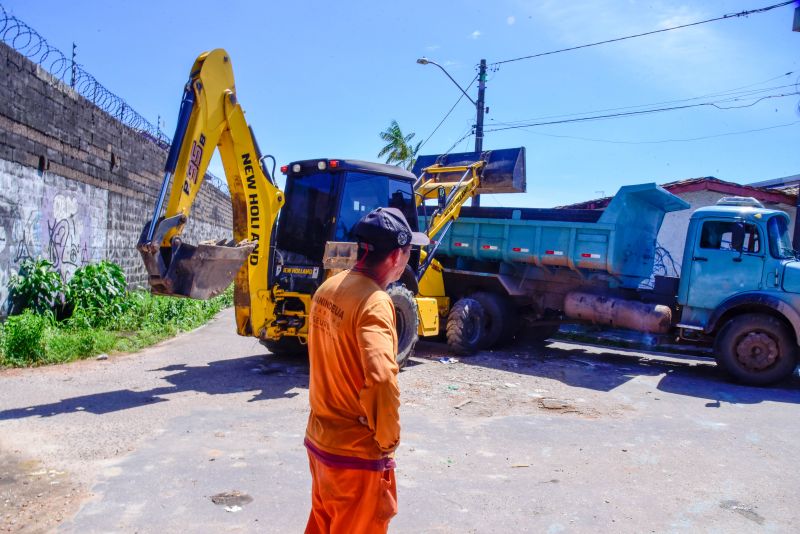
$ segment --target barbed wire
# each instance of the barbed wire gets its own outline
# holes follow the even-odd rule
[[[157,126],[151,123],[140,114],[123,99],[109,90],[79,64],[52,45],[34,29],[5,10],[4,6],[0,3],[0,40],[46,70],[53,76],[72,88],[87,100],[120,122],[140,133],[141,136],[163,149],[169,149],[172,140]],[[208,171],[205,178],[215,187],[225,194],[230,195],[226,182]]]

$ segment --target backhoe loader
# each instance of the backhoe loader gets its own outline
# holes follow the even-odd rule
[[[184,92],[173,142],[167,159],[164,178],[151,220],[145,225],[137,245],[148,273],[153,294],[203,299],[219,294],[233,282],[237,334],[257,337],[271,352],[298,352],[304,350],[308,332],[308,316],[313,293],[328,275],[353,266],[357,248],[351,232],[356,222],[370,210],[384,205],[401,209],[415,232],[419,230],[418,212],[427,212],[426,199],[436,199],[427,234],[445,233],[464,201],[479,192],[485,169],[513,166],[518,181],[521,167],[524,185],[524,149],[520,149],[506,162],[487,153],[477,155],[472,162],[447,165],[438,157],[419,178],[396,166],[346,159],[322,158],[297,161],[280,167],[286,178],[285,195],[276,184],[274,164],[270,173],[262,154],[237,99],[230,57],[223,49],[202,53],[193,64]],[[440,267],[433,258],[433,250],[414,250],[408,267],[399,282],[387,289],[395,305],[399,347],[397,361],[404,365],[419,336],[438,336],[441,320],[453,316]],[[190,245],[180,238],[215,147],[219,150],[231,196],[233,219],[233,238]],[[480,334],[463,321],[451,329],[460,336]]]

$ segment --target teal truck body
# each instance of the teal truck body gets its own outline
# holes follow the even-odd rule
[[[459,332],[477,332],[472,338],[447,339],[456,350],[466,352],[511,338],[522,329],[529,336],[548,337],[564,321],[591,323],[667,336],[685,343],[712,345],[717,363],[736,379],[754,385],[766,385],[783,379],[795,372],[800,334],[800,263],[796,260],[789,236],[789,216],[784,212],[766,209],[753,199],[721,199],[720,204],[696,210],[690,219],[680,276],[653,276],[657,253],[657,238],[665,213],[689,208],[687,203],[653,183],[622,187],[605,210],[548,210],[517,208],[465,208],[447,233],[437,237],[436,257],[443,267],[446,292],[454,300],[468,299],[468,306],[453,306],[460,314],[447,320],[472,322],[479,327],[447,329]]]

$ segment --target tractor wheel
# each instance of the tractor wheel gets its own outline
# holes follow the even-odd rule
[[[485,292],[477,292],[469,296],[480,304],[484,311],[485,315],[485,329],[480,349],[488,349],[511,340],[516,332],[517,328],[517,322],[513,305],[508,298],[497,293]]]
[[[485,330],[485,314],[482,306],[477,300],[470,298],[462,298],[456,302],[449,312],[446,328],[448,346],[458,355],[470,355],[480,348]]]
[[[413,293],[402,284],[396,284],[388,288],[387,292],[390,296],[394,305],[396,320],[396,327],[398,342],[398,352],[396,357],[396,361],[399,367],[403,367],[413,353],[416,344],[418,340],[418,328],[419,324],[418,309]]]
[[[779,320],[768,315],[752,313],[738,316],[725,323],[716,338],[714,349],[717,364],[738,381],[749,385],[760,386],[768,385],[782,380],[791,376],[797,365],[797,346],[789,329]]]

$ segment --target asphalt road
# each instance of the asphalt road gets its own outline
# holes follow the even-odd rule
[[[411,364],[401,373],[403,441],[397,455],[400,510],[390,529],[397,533],[466,532],[798,532],[800,525],[797,497],[800,475],[795,467],[800,428],[797,422],[800,378],[766,390],[727,383],[714,367],[705,362],[556,342],[539,348],[514,347],[443,364],[439,359],[451,356],[441,344],[421,343]],[[307,413],[307,363],[268,355],[257,341],[235,336],[232,311],[226,311],[208,326],[137,354],[55,367],[0,371],[0,532],[302,532],[308,512],[310,479],[302,439]]]

